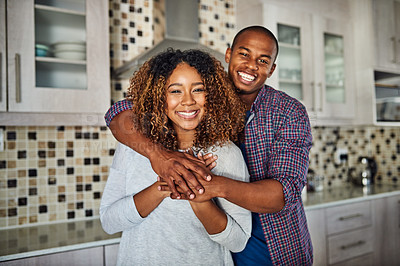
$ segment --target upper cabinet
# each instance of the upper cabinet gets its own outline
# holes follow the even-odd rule
[[[373,0],[375,32],[375,69],[379,71],[396,73],[400,74],[400,2],[395,0]]]
[[[0,0],[0,23],[1,83],[0,124],[19,124],[17,120],[24,121],[24,117],[33,118],[20,124],[102,124],[99,118],[109,108],[110,100],[109,53],[108,22],[108,1],[86,0]],[[40,122],[50,117],[55,118],[53,122]],[[92,115],[97,117],[88,119],[86,115]]]
[[[278,37],[279,47],[279,52],[277,60],[277,69],[268,82],[275,88],[286,92],[293,97],[301,101],[306,107],[312,120],[319,124],[334,124],[352,120],[355,114],[354,105],[354,93],[350,93],[354,86],[354,79],[351,74],[352,59],[351,27],[348,27],[345,20],[335,20],[323,17],[318,15],[280,7],[274,5],[264,4],[264,24]]]

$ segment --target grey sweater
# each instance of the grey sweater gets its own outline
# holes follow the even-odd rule
[[[217,205],[227,213],[228,222],[225,230],[217,234],[209,235],[194,213],[188,201],[184,200],[173,200],[169,198],[164,199],[159,206],[145,218],[140,217],[133,200],[133,195],[154,183],[157,179],[157,174],[153,171],[149,160],[123,144],[118,144],[105,188],[102,197],[100,209],[100,217],[103,229],[110,234],[122,231],[117,264],[122,265],[234,265],[229,251],[236,252],[243,250],[251,233],[251,212],[219,197],[214,199]],[[218,156],[217,165],[212,171],[216,174],[243,181],[249,181],[249,176],[246,165],[239,148],[232,143],[216,148],[212,152]]]

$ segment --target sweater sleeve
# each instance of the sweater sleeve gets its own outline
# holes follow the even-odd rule
[[[109,234],[113,234],[130,228],[140,223],[145,219],[140,216],[133,201],[133,195],[126,195],[127,166],[131,165],[127,162],[132,159],[129,148],[119,143],[114,156],[113,161],[104,191],[102,197],[100,207],[100,218],[102,226],[105,232]]]
[[[252,227],[251,212],[222,198],[214,198],[215,202],[227,215],[228,222],[225,230],[218,234],[210,235],[210,238],[214,241],[224,246],[233,252],[239,252],[244,249],[251,234]],[[219,175],[238,180],[248,182],[249,180],[249,175],[245,161],[239,148],[232,143],[219,153],[217,153],[218,156],[217,167],[215,167],[215,173]]]
[[[132,109],[132,102],[129,101],[125,99],[115,103],[109,108],[104,117],[107,126],[108,128],[113,118],[120,113],[126,110]]]

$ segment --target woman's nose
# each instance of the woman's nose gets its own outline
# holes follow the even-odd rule
[[[181,104],[184,105],[192,105],[196,103],[195,99],[194,98],[191,93],[185,93],[182,98]]]

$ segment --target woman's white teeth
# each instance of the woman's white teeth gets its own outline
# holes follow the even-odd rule
[[[180,115],[189,117],[195,115],[197,111],[194,111],[190,112],[178,112]]]
[[[241,77],[242,78],[247,81],[253,81],[255,78],[256,77],[242,72],[238,72],[238,73]]]

